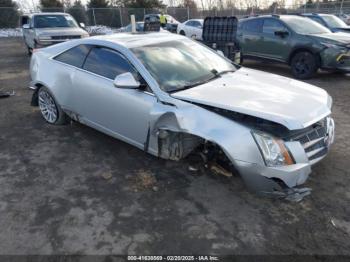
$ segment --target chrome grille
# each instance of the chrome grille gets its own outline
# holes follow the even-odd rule
[[[315,163],[319,160],[324,156],[325,156],[328,151],[328,147],[326,143],[327,129],[327,120],[326,118],[315,124],[313,128],[307,132],[292,138],[291,140],[294,141],[299,141],[302,145],[309,160],[311,164]]]
[[[56,40],[61,40],[74,39],[78,39],[82,37],[79,35],[68,35],[66,36],[52,36],[51,39]]]

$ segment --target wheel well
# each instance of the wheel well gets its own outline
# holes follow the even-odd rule
[[[164,129],[160,129],[157,133],[158,133],[158,156],[165,159],[176,160],[176,161],[184,158],[192,152],[201,144],[205,141],[201,138],[191,134]]]
[[[32,96],[31,105],[32,106],[38,106],[38,92],[43,85],[39,83],[38,83],[34,85],[36,88]]]
[[[290,55],[288,59],[288,63],[290,66],[291,62],[291,61],[295,54],[299,53],[300,52],[308,52],[314,55],[315,57],[316,55],[318,66],[322,65],[321,64],[321,58],[319,54],[307,48],[298,48],[294,50],[293,51]]]
[[[189,157],[199,156],[203,166],[207,166],[211,171],[228,176],[232,176],[232,174],[239,174],[235,167],[221,147],[214,142],[208,141],[201,137],[180,131],[178,132],[165,129],[160,129],[158,132],[158,156],[165,159],[175,160],[176,161]]]

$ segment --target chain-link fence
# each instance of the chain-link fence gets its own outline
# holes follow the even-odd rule
[[[58,9],[32,10],[25,11],[11,7],[0,7],[0,28],[18,28],[20,25],[20,16],[29,12],[38,12],[42,11],[49,12],[63,12],[70,13],[76,19],[78,23],[85,23],[88,28],[96,28],[101,27],[113,29],[119,28],[130,24],[130,15],[135,15],[137,21],[143,21],[145,15],[163,12],[169,15],[179,22],[183,22],[189,19],[198,18],[204,18],[207,16],[233,16],[242,17],[251,15],[268,14],[282,14],[305,13],[313,13],[346,14],[350,14],[350,0],[345,0],[341,2],[320,2],[295,6],[288,6],[280,7],[272,5],[267,8],[254,8],[254,7],[242,9],[235,8],[219,9],[214,8],[209,10],[197,8],[185,8],[169,7],[165,9],[128,8],[73,8]]]

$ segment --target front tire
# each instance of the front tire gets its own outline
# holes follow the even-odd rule
[[[67,116],[63,111],[59,105],[55,100],[49,89],[45,87],[41,87],[38,92],[38,104],[42,115],[46,122],[50,124],[59,125],[65,124],[67,121]]]
[[[185,32],[182,30],[180,31],[180,35],[186,36]]]
[[[319,67],[318,64],[317,57],[311,53],[306,51],[302,51],[304,52],[299,52],[295,54],[292,58],[291,63],[291,67],[293,76],[298,79],[309,79],[314,76],[317,71]]]

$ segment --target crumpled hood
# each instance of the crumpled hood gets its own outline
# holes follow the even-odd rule
[[[324,40],[328,42],[336,43],[340,43],[345,45],[350,44],[350,34],[345,32],[336,32],[334,33],[330,33],[313,35],[309,35],[309,37],[313,37],[318,38],[322,43],[322,40]]]
[[[331,113],[330,109],[331,99],[327,92],[321,89],[306,83],[288,78],[251,69],[242,68],[233,73],[228,73],[217,79],[202,85],[171,94],[174,97],[182,100],[215,107],[253,116],[281,124],[291,130],[300,129],[304,128],[318,121]]]
[[[81,35],[86,35],[87,33],[86,31],[78,27],[73,28],[62,27],[58,27],[54,28],[35,28],[37,35],[44,36],[62,36]]]

